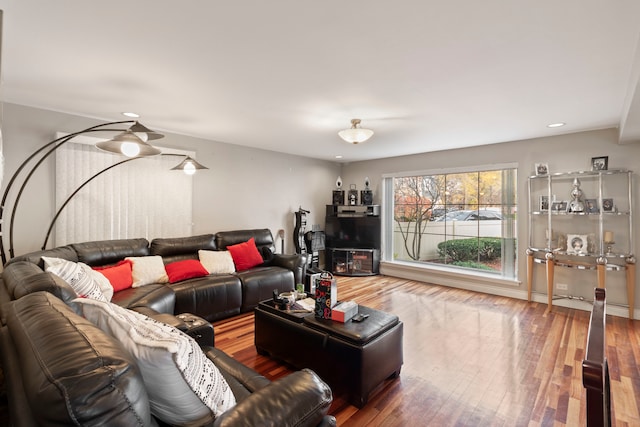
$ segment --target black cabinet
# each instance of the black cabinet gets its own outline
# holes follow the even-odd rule
[[[379,273],[381,238],[380,205],[327,205],[327,211],[325,227],[326,243],[325,265],[332,273],[340,275],[374,275]]]
[[[326,251],[326,265],[335,275],[362,276],[375,275],[379,273],[380,249],[375,249],[333,248]]]

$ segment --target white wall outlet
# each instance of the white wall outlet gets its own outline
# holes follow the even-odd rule
[[[556,286],[557,289],[560,290],[568,290],[568,284],[562,283],[557,283]]]

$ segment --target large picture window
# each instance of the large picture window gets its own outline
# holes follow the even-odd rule
[[[385,224],[386,260],[438,265],[495,274],[511,278],[515,277],[516,263],[515,221],[516,215],[516,168],[501,168],[449,173],[404,175],[385,178],[387,191],[385,195],[387,206],[392,206],[387,212]]]

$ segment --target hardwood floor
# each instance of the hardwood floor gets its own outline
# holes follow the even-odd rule
[[[339,298],[397,314],[404,323],[404,365],[399,379],[386,381],[370,398],[367,405],[359,410],[345,401],[345,396],[335,395],[330,413],[336,416],[340,426],[585,426],[585,394],[582,384],[581,365],[585,350],[589,313],[555,306],[551,313],[545,313],[546,305],[383,276],[364,278],[338,277]],[[610,365],[613,426],[640,426],[640,321],[607,316],[607,355]],[[216,346],[271,379],[287,375],[291,369],[257,353],[253,344],[253,313],[215,323]]]

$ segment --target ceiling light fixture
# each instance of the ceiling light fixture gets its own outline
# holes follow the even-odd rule
[[[122,112],[121,114],[124,116],[131,118],[139,118],[140,116],[139,114],[132,112]]]
[[[561,127],[567,124],[563,122],[558,122],[556,123],[552,123],[547,125],[548,128],[552,128]]]
[[[351,121],[352,127],[338,132],[338,135],[345,141],[354,144],[358,144],[367,141],[374,133],[372,130],[359,127],[361,120],[359,119],[352,119]]]

